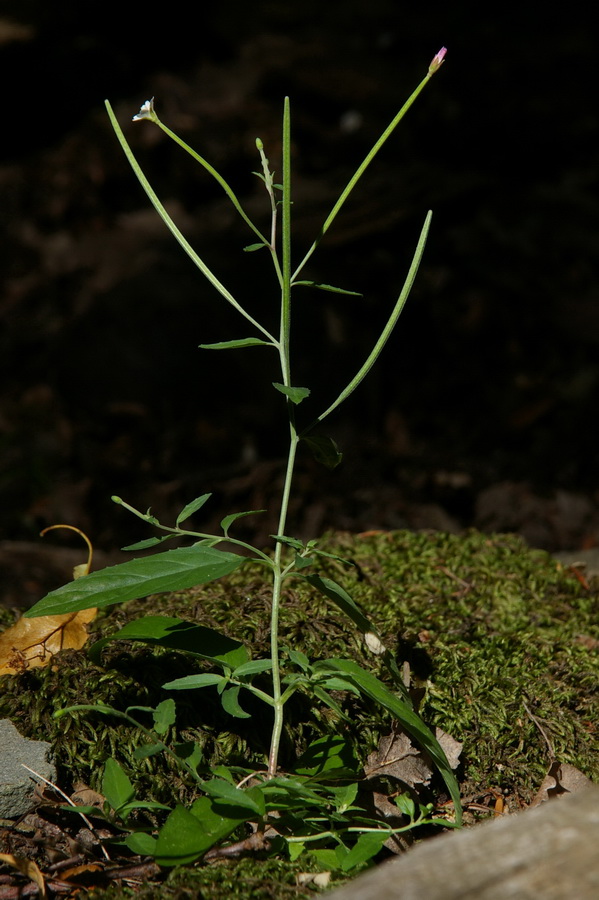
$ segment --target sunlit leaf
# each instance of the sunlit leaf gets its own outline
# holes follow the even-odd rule
[[[349,851],[342,861],[341,866],[342,871],[348,872],[358,866],[362,865],[376,855],[382,848],[385,842],[389,837],[389,832],[385,831],[369,832],[361,834],[355,844]]]
[[[28,669],[47,666],[52,660],[55,654],[65,649],[81,649],[86,643],[89,637],[86,625],[93,620],[96,614],[96,607],[82,611],[59,615],[44,616],[33,619],[22,618],[0,635],[0,676],[6,674],[18,674]]]
[[[143,558],[135,559],[88,575],[51,592],[26,613],[26,617],[68,613],[92,607],[103,607],[161,592],[182,590],[218,579],[230,573],[245,561],[243,557],[204,545],[175,549]]]

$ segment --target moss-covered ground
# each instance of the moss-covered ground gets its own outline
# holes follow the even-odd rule
[[[517,536],[502,535],[393,532],[364,535],[333,534],[324,538],[321,548],[352,560],[350,568],[330,559],[319,565],[321,572],[343,585],[376,623],[386,644],[394,649],[399,665],[406,664],[422,698],[420,711],[428,725],[441,727],[464,745],[459,775],[464,797],[475,799],[500,790],[513,809],[532,800],[553,757],[576,766],[591,779],[599,780],[598,730],[599,726],[599,594],[595,585],[589,586],[546,553],[529,549]],[[52,666],[1,680],[0,717],[9,717],[24,735],[52,741],[63,788],[80,779],[97,789],[103,760],[113,755],[137,784],[139,796],[163,801],[189,797],[190,789],[162,756],[136,762],[131,755],[142,738],[135,730],[106,718],[79,713],[56,721],[51,714],[65,705],[103,701],[119,708],[134,704],[153,705],[168,694],[159,687],[166,681],[197,670],[199,664],[184,656],[116,642],[105,649],[102,668],[91,663],[84,651],[64,653]],[[221,630],[251,646],[254,657],[268,652],[269,593],[262,569],[250,563],[228,578],[191,591],[153,597],[106,610],[94,624],[100,637],[136,617],[149,614],[178,615]],[[268,749],[269,717],[267,707],[244,699],[251,719],[226,719],[211,688],[196,692],[177,692],[178,738],[200,742],[206,762],[262,766]],[[379,663],[364,646],[363,639],[332,605],[299,580],[290,585],[281,619],[282,645],[300,649],[313,658],[349,656],[378,672]],[[297,896],[313,889],[295,887],[295,871],[310,867],[302,857],[300,867],[276,861],[239,861],[171,873],[159,894],[166,897],[255,898]],[[364,759],[390,724],[373,706],[346,698],[353,723],[344,725],[305,696],[291,701],[282,754],[283,767],[317,735],[345,729]],[[126,896],[111,888],[103,897]],[[140,897],[154,896],[147,887]]]

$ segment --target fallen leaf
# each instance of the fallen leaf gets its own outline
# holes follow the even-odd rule
[[[578,769],[570,764],[553,761],[539,789],[530,806],[535,807],[548,800],[565,794],[579,792],[594,783]]]
[[[34,882],[38,886],[39,892],[39,896],[43,898],[47,897],[44,878],[40,870],[35,862],[24,857],[19,857],[12,854],[4,853],[0,853],[0,860],[6,863],[14,868]]]
[[[97,608],[92,608],[68,614],[27,619],[22,618],[0,635],[0,675],[21,673],[27,669],[47,666],[58,651],[69,649],[81,649],[87,641],[88,635],[86,625],[96,616]],[[90,572],[93,550],[90,540],[80,529],[69,525],[57,524],[42,530],[41,536],[54,529],[67,529],[75,532],[82,536],[88,547],[88,559],[86,563],[75,566],[73,570],[74,581]]]
[[[27,619],[22,618],[0,635],[0,675],[21,673],[30,668],[47,666],[58,651],[69,649],[81,649],[88,640],[87,624],[96,616],[96,608],[68,614]]]
[[[433,774],[433,767],[427,754],[414,746],[409,736],[403,730],[397,729],[390,734],[381,738],[378,749],[369,755],[365,768],[366,778],[375,778],[383,776],[390,776],[412,787],[418,784],[428,785]],[[458,767],[462,744],[438,727],[434,735],[445,753],[452,770]]]

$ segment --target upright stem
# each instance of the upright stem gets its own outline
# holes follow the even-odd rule
[[[282,258],[281,313],[279,350],[283,384],[291,387],[290,364],[290,331],[291,309],[290,304],[291,286],[290,223],[291,200],[290,163],[290,121],[289,98],[285,98],[283,125],[283,184],[282,207]],[[279,617],[283,583],[282,564],[283,545],[277,541],[273,571],[273,589],[271,619],[271,652],[273,685],[274,719],[269,758],[269,776],[274,777],[277,771],[279,747],[282,733],[284,704],[282,700],[279,649]],[[278,535],[285,535],[288,509],[298,440],[293,403],[287,398],[287,410],[290,434],[289,451],[278,525]]]

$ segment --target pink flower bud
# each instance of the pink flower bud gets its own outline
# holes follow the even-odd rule
[[[429,66],[429,70],[428,71],[429,75],[434,74],[440,67],[443,64],[445,56],[447,52],[447,47],[442,47],[438,53],[434,57]]]

